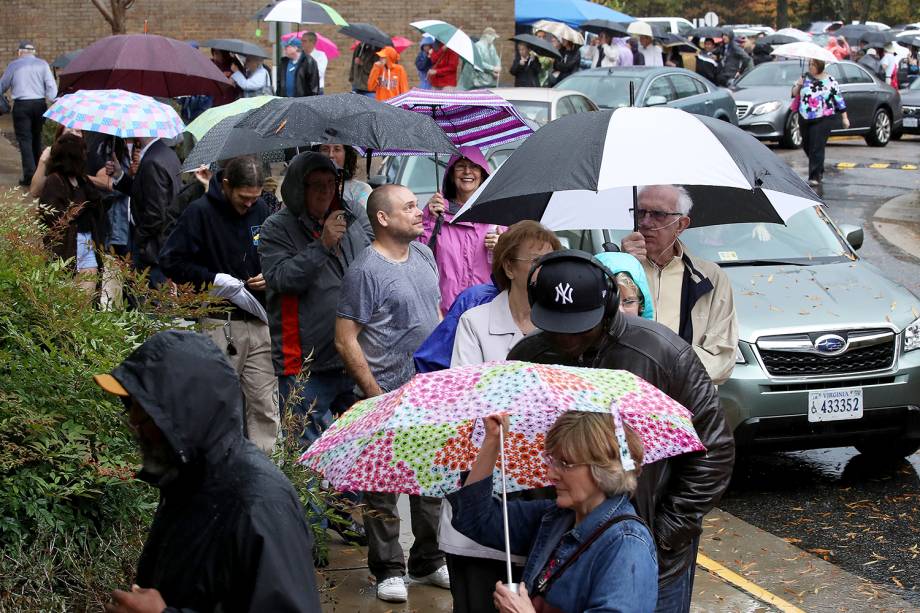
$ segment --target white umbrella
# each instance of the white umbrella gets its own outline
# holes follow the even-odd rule
[[[826,63],[834,63],[839,61],[834,54],[827,49],[810,42],[799,42],[780,45],[773,48],[771,55],[795,59],[806,60],[816,59]]]
[[[422,32],[430,35],[450,49],[457,53],[458,55],[471,64],[476,65],[473,43],[469,36],[459,28],[443,21],[437,20],[423,20],[410,23],[412,27]]]
[[[787,28],[783,28],[775,32],[775,34],[780,34],[789,36],[797,39],[800,41],[810,41],[812,37],[811,35],[801,30],[794,28],[789,27]]]
[[[583,35],[566,24],[554,21],[544,19],[533,23],[532,26],[534,32],[541,31],[547,32],[560,40],[567,40],[578,45],[583,45],[585,40]]]

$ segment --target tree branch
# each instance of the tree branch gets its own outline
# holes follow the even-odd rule
[[[126,11],[132,7],[135,2],[135,0],[122,0],[124,4],[124,8]]]
[[[92,3],[98,10],[109,24],[113,26],[115,25],[114,18],[109,10],[102,4],[101,0],[91,0]]]

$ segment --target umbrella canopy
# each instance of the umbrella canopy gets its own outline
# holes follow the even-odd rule
[[[404,110],[360,95],[346,93],[311,97],[275,99],[248,114],[235,126],[254,130],[266,138],[279,137],[295,139],[295,145],[306,145],[312,143],[335,143],[379,151],[395,151],[454,154],[459,152],[450,140],[431,118],[425,115]]]
[[[331,60],[337,58],[340,54],[338,47],[332,40],[316,32],[312,33],[316,35],[316,49],[326,54],[327,58]],[[293,32],[282,35],[282,42],[286,42],[293,38],[301,39],[309,32],[305,31]]]
[[[201,140],[208,131],[225,118],[242,114],[248,111],[259,107],[276,98],[275,96],[258,96],[247,98],[241,98],[231,103],[210,108],[199,115],[196,119],[186,126],[185,131],[193,135],[196,140]]]
[[[272,135],[266,138],[250,128],[237,128],[236,125],[248,115],[257,110],[253,109],[240,114],[229,116],[216,123],[196,144],[185,160],[182,167],[183,172],[195,171],[201,165],[209,166],[219,161],[239,156],[257,154],[306,145],[302,139],[289,135]]]
[[[410,25],[414,28],[422,32],[430,35],[456,53],[462,58],[471,64],[476,64],[472,40],[459,28],[443,21],[435,20],[414,21]]]
[[[886,32],[876,31],[867,31],[860,35],[859,40],[860,44],[864,44],[869,47],[882,48],[886,45],[894,40],[893,36]]]
[[[690,31],[689,35],[693,38],[706,39],[706,38],[713,39],[720,39],[725,33],[722,28],[705,26],[707,27],[700,27]]]
[[[323,3],[310,0],[281,0],[273,4],[262,16],[262,10],[257,14],[257,18],[266,21],[283,22],[303,24],[329,24],[341,26],[348,25],[347,21],[333,8]]]
[[[581,29],[590,32],[595,33],[608,32],[615,36],[623,37],[630,36],[626,24],[605,19],[592,19],[586,21],[581,25]]]
[[[534,132],[513,104],[488,90],[449,91],[413,89],[407,93],[388,100],[387,104],[430,116],[456,146],[471,145],[481,149],[526,138]]]
[[[270,55],[260,46],[254,43],[238,39],[212,39],[201,43],[202,47],[221,50],[253,57],[266,58]]]
[[[796,28],[788,27],[776,31],[775,33],[778,34],[789,36],[803,42],[812,40],[812,36],[808,33]]]
[[[400,36],[394,36],[392,40],[393,40],[393,46],[396,50],[400,54],[408,48],[414,45],[415,43],[407,38]]]
[[[837,36],[843,36],[849,44],[854,45],[858,44],[860,36],[869,31],[874,31],[874,29],[862,24],[847,24],[838,29],[834,34]]]
[[[645,464],[682,454],[705,450],[692,425],[690,412],[664,393],[632,373],[624,371],[531,364],[523,362],[493,362],[416,375],[411,381],[393,392],[359,402],[335,422],[302,456],[301,463],[323,474],[335,488],[347,491],[372,491],[443,496],[459,488],[461,471],[469,471],[484,437],[480,419],[501,411],[511,414],[505,452],[508,457],[506,479],[496,470],[496,491],[504,483],[510,492],[549,485],[541,456],[547,431],[561,414],[573,410],[602,413],[615,412],[642,439]]]
[[[799,42],[801,41],[797,38],[783,34],[778,34],[774,33],[757,40],[758,45],[759,43],[774,45],[781,45]]]
[[[676,184],[685,186],[695,202],[691,217],[693,226],[748,222],[781,223],[804,208],[823,204],[805,182],[774,153],[741,128],[714,118],[662,107],[644,108],[625,107],[610,111],[574,114],[549,123],[521,144],[498,170],[490,176],[453,220],[472,221],[508,225],[524,219],[535,219],[555,230],[634,228],[632,187],[645,185]],[[629,155],[622,155],[622,145],[629,144]],[[663,148],[661,142],[683,143]],[[578,154],[559,155],[560,150]]]
[[[360,42],[375,47],[381,48],[393,45],[393,38],[372,24],[371,23],[358,23],[353,23],[339,29],[340,33],[355,39]]]
[[[809,60],[816,59],[828,63],[835,63],[839,61],[833,53],[827,49],[810,42],[798,42],[775,46],[771,52],[771,55],[788,58]]]
[[[520,34],[511,38],[511,40],[525,44],[532,50],[539,55],[556,59],[560,59],[561,56],[557,49],[555,49],[551,43],[532,34]]]
[[[694,53],[700,49],[686,38],[670,32],[663,32],[662,34],[655,37],[664,47],[672,48],[673,47],[678,47],[680,51],[686,51]]]
[[[75,93],[62,96],[45,112],[44,117],[71,128],[102,133],[123,138],[136,138],[149,137],[172,138],[181,133],[184,127],[183,122],[171,106],[159,102],[148,96],[115,89],[117,90],[82,90]]]
[[[62,54],[56,57],[51,64],[51,68],[62,69],[66,67],[84,50],[82,49],[78,49],[73,51]]]
[[[583,45],[585,41],[584,36],[578,31],[563,23],[549,20],[540,20],[532,24],[533,31],[544,31],[549,33],[560,40],[566,40],[578,45]]]
[[[187,43],[161,36],[145,34],[116,35],[103,38],[86,47],[60,74],[60,88],[63,94],[83,89],[121,89],[155,97],[172,98],[187,95],[211,95],[219,98],[234,92],[235,87],[210,60]]]
[[[585,21],[597,19],[620,23],[633,22],[634,18],[605,6],[584,0],[515,0],[515,23],[527,25],[540,20],[551,20],[565,23],[576,28],[581,27]]]

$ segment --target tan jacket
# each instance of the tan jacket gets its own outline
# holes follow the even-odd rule
[[[680,328],[674,331],[692,345],[714,383],[718,385],[726,381],[730,376],[734,367],[739,333],[731,285],[727,276],[718,265],[691,255],[680,242],[682,251],[683,273],[684,279],[680,294],[676,296],[662,295],[659,300],[680,300]],[[658,271],[654,264],[646,259],[642,262],[654,297],[658,295]],[[657,315],[659,308],[656,299],[655,310]]]

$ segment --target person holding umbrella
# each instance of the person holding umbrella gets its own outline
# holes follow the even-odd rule
[[[236,65],[231,65],[232,74],[231,78],[236,84],[242,92],[242,97],[253,97],[263,95],[272,95],[273,91],[271,83],[271,78],[268,71],[262,63],[263,58],[256,56],[246,56],[245,61],[244,70],[240,70]]]
[[[596,610],[650,613],[655,610],[657,598],[657,564],[654,540],[646,523],[638,515],[630,500],[636,490],[643,454],[642,443],[632,429],[626,429],[614,414],[570,412],[563,413],[547,432],[543,454],[549,480],[556,486],[557,500],[508,500],[508,533],[512,553],[528,556],[521,585],[515,590],[499,581],[495,586],[494,605],[502,613],[524,613],[538,611],[581,611]],[[493,471],[500,454],[500,429],[508,430],[508,415],[498,414],[485,418],[485,439],[463,487],[447,497],[454,512],[452,525],[474,541],[504,549],[502,503],[493,497]]]
[[[319,70],[316,62],[312,56],[304,51],[301,38],[291,37],[284,46],[284,55],[281,59],[278,74],[277,96],[282,97],[297,97],[318,95],[321,91]]]
[[[835,113],[841,113],[843,129],[848,128],[850,124],[846,108],[846,104],[836,80],[825,72],[825,61],[813,59],[808,63],[808,74],[800,78],[792,88],[792,96],[797,102],[798,110],[802,124],[803,148],[808,158],[808,181],[811,186],[816,187],[821,186],[823,178],[826,143],[831,131]]]
[[[515,77],[515,87],[540,87],[540,74],[541,66],[537,54],[533,51],[523,42],[516,43],[516,53],[509,72]]]
[[[349,72],[349,82],[351,83],[353,92],[373,98],[375,97],[375,93],[367,89],[367,85],[369,77],[374,65],[379,59],[377,55],[381,48],[360,41],[353,51],[351,66]]]
[[[430,56],[432,61],[432,66],[428,72],[428,79],[431,85],[432,89],[438,89],[453,88],[457,86],[457,74],[460,58],[458,54],[440,41],[436,40]]]
[[[718,76],[721,71],[721,63],[715,52],[716,48],[714,39],[710,38],[704,38],[702,42],[702,49],[698,52],[696,60],[696,73],[702,76],[714,84],[716,84]]]

